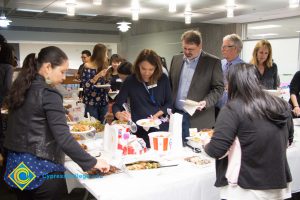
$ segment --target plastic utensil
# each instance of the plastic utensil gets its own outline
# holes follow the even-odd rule
[[[130,127],[131,132],[133,133],[137,132],[137,125],[133,122],[131,118],[130,118],[128,122],[128,124]],[[123,105],[122,105],[126,112],[130,113],[130,111],[129,107],[127,103],[123,103]]]

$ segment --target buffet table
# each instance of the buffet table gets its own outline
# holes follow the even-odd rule
[[[145,172],[136,176],[133,176],[126,173],[121,173],[108,176],[102,178],[88,179],[67,179],[67,184],[69,192],[76,187],[85,187],[95,198],[103,200],[135,200],[146,199],[180,200],[184,199],[191,200],[219,200],[219,190],[214,186],[215,176],[215,168],[214,163],[209,164],[205,167],[199,167],[183,163],[182,163],[175,167],[163,168],[160,169],[159,173],[154,174]],[[287,154],[289,163],[293,178],[292,187],[292,192],[300,192],[300,174],[299,170],[300,164],[300,143],[298,139],[292,146],[288,148]],[[72,161],[70,161],[65,163],[68,173],[77,174],[82,172],[79,166]]]

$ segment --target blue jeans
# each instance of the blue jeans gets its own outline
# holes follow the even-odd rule
[[[85,108],[85,112],[84,116],[87,117],[87,112],[89,112],[90,116],[94,117],[95,118],[101,122],[102,123],[104,123],[105,116],[108,111],[108,105],[104,106],[94,106],[86,105]]]

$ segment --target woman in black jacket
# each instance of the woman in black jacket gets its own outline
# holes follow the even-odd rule
[[[49,174],[55,174],[61,177],[64,173],[64,152],[73,160],[85,171],[95,168],[105,172],[109,171],[109,166],[104,160],[96,159],[83,150],[70,133],[66,120],[62,97],[58,91],[52,87],[62,82],[65,78],[65,74],[68,68],[68,59],[65,53],[60,49],[54,46],[50,46],[40,50],[37,58],[30,56],[26,62],[29,66],[24,66],[14,83],[8,96],[8,107],[9,111],[8,120],[8,128],[5,140],[4,145],[8,150],[6,170],[4,180],[10,187],[15,189],[19,199],[61,199],[63,194],[66,193],[66,186],[65,179],[60,178],[54,179],[44,179]],[[23,167],[26,166],[27,170]]]
[[[210,141],[205,147],[205,152],[210,156],[216,158],[216,172],[217,178],[215,186],[220,187],[221,199],[242,199],[247,200],[266,199],[270,200],[290,198],[291,194],[290,183],[292,179],[287,160],[286,153],[287,146],[293,142],[293,125],[288,103],[282,99],[267,93],[260,87],[256,72],[255,66],[248,64],[238,64],[229,69],[228,78],[228,90],[229,102],[220,112],[215,125],[214,134]],[[229,156],[224,157],[229,150]]]

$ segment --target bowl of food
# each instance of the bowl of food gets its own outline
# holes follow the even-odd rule
[[[157,152],[160,153],[165,153],[169,151],[171,147],[171,134],[168,132],[158,131],[160,132],[153,132],[148,134],[151,148],[152,149]]]

